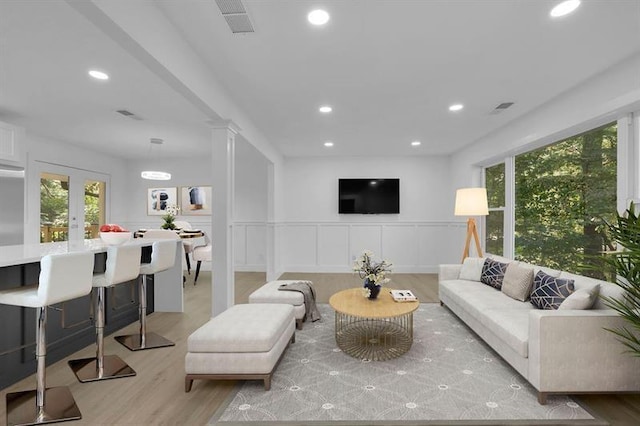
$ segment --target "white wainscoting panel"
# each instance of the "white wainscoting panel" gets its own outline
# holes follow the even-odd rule
[[[369,250],[380,257],[382,254],[382,226],[377,224],[365,224],[353,224],[349,226],[351,227],[350,237],[350,248],[351,262],[365,250]]]
[[[408,224],[410,225],[384,225],[382,228],[382,252],[378,255],[394,264],[394,271],[398,271],[407,268],[412,268],[419,265],[419,248],[418,239],[415,237],[417,229],[416,225]]]
[[[266,271],[266,252],[267,248],[266,229],[266,224],[251,224],[246,226],[246,267],[253,271]]]
[[[405,273],[437,273],[439,263],[460,263],[459,254],[464,244],[465,224],[461,222],[433,222],[351,223],[323,222],[319,223],[293,222],[283,222],[276,225],[276,247],[274,252],[278,253],[276,261],[278,270],[284,272],[350,272],[354,259],[361,254],[363,250],[371,250],[378,258],[382,257],[394,262],[394,272]]]
[[[234,252],[234,262],[235,266],[244,266],[247,262],[247,227],[242,224],[234,224],[233,232]]]
[[[347,225],[325,225],[323,226],[318,226],[318,235],[317,246],[318,256],[317,261],[318,265],[323,265],[328,267],[343,268],[350,265],[349,250],[349,231],[350,227]]]
[[[282,230],[282,236],[280,249],[282,257],[281,261],[284,271],[290,271],[297,272],[303,270],[308,270],[317,266],[317,225],[313,224],[288,224]]]

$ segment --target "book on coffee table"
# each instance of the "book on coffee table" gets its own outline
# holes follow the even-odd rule
[[[397,302],[406,302],[417,301],[417,297],[409,290],[391,290],[391,295],[393,299]]]

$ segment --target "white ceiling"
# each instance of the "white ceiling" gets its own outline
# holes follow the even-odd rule
[[[341,155],[426,155],[451,153],[521,116],[581,82],[640,51],[640,0],[585,0],[576,13],[557,20],[549,18],[549,10],[557,1],[475,0],[387,0],[312,1],[300,0],[244,0],[256,32],[244,35],[232,35],[214,0],[155,1],[262,133],[286,156]],[[199,155],[209,151],[209,130],[204,123],[207,117],[62,1],[0,1],[0,119],[27,127],[28,131],[132,158],[148,155],[150,137],[164,138],[164,155]],[[324,29],[310,26],[306,20],[307,12],[319,5],[328,9],[332,19]],[[112,79],[104,84],[92,81],[85,73],[93,65],[109,70]],[[516,105],[501,114],[489,114],[499,103],[512,101]],[[125,108],[145,119],[136,122],[113,112]],[[325,102],[335,108],[331,115],[320,115],[316,109]],[[463,111],[453,114],[446,108],[456,101],[466,105]],[[321,143],[331,139],[336,145],[328,150]],[[413,149],[409,144],[416,139],[423,145]]]

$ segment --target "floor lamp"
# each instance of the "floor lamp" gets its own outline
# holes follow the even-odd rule
[[[454,214],[458,216],[484,216],[488,215],[488,208],[486,188],[464,188],[456,190],[455,210]],[[474,237],[477,252],[479,257],[483,256],[481,247],[477,231],[475,219],[473,217],[469,217],[467,224],[467,229],[466,240],[462,258],[462,263],[469,254],[469,249],[472,236]]]

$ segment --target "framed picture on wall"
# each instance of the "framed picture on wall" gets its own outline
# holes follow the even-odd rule
[[[177,187],[171,187],[167,188],[148,188],[147,205],[147,215],[164,215],[168,206],[173,205],[178,205],[177,194]]]
[[[187,187],[181,187],[181,215],[211,215],[212,186],[189,186]]]

